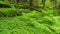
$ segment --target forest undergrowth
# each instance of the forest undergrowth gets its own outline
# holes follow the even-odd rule
[[[47,7],[48,4],[46,2],[46,7],[44,8],[41,7],[41,8],[37,10],[33,9],[32,10],[29,8],[27,8],[26,9],[25,5],[22,5],[24,6],[20,5],[17,5],[17,6],[14,4],[9,5],[11,4],[5,4],[5,7],[9,6],[8,7],[10,8],[8,8],[0,7],[0,34],[60,34],[60,16],[58,14],[58,9],[53,9],[53,6],[51,6]],[[4,3],[0,2],[1,5],[0,6],[3,4],[4,6]],[[22,6],[23,7],[25,7],[25,8],[21,8],[21,7]],[[6,5],[7,5],[8,6],[6,6]],[[13,8],[13,6],[14,6],[14,7]],[[11,9],[11,7],[12,7],[12,8]],[[17,9],[17,7],[18,7],[18,8]],[[54,11],[56,12],[53,12]]]

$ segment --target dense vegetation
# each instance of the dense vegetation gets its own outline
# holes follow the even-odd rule
[[[60,34],[60,0],[0,0],[0,34]]]

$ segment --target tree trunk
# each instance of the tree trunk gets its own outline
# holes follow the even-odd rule
[[[33,0],[29,0],[30,10],[33,8]]]
[[[42,0],[43,7],[44,9],[45,5],[46,0]]]

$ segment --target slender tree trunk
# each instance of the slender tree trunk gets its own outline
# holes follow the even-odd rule
[[[58,14],[59,16],[60,14],[60,3],[58,6],[58,11],[59,9]]]
[[[56,15],[55,9],[56,11],[57,0],[51,0],[51,1],[53,4],[53,15]]]
[[[43,7],[44,9],[45,5],[46,0],[42,0]]]
[[[33,0],[30,0],[30,6],[32,6],[33,2]]]
[[[55,7],[56,9],[57,1],[57,0],[55,0]]]
[[[50,3],[51,1],[56,9],[57,1],[57,0],[50,0]]]
[[[33,0],[29,0],[30,9],[34,8],[33,7]]]

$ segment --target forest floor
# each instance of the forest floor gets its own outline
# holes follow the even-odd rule
[[[54,17],[53,10],[52,8],[48,8],[42,9],[39,11],[27,9],[22,9],[8,8],[0,8],[0,34],[60,34],[60,16],[55,16]],[[57,13],[55,14],[57,15]]]

